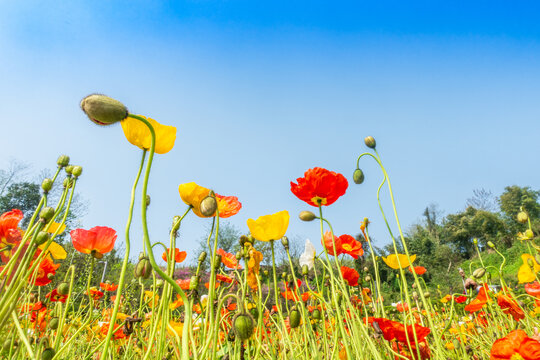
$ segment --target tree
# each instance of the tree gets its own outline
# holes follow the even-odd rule
[[[9,185],[4,193],[0,198],[0,214],[14,209],[18,209],[22,211],[25,216],[21,224],[24,228],[27,225],[32,215],[39,203],[41,197],[40,190],[40,186],[36,184],[27,182],[22,182],[18,183],[13,183]]]
[[[490,211],[488,212],[493,212],[498,211],[497,200],[494,196],[491,191],[482,188],[473,190],[473,197],[469,198],[466,202],[467,206],[471,206],[479,210]]]
[[[242,234],[240,230],[235,226],[227,222],[220,222],[219,228],[218,243],[217,247],[222,249],[227,252],[235,254],[240,248],[239,239]],[[209,250],[207,242],[208,238],[208,234],[211,230],[210,226],[207,230],[207,235],[203,236],[199,241],[199,245],[197,251],[197,255],[204,251],[209,254]],[[205,268],[208,268],[210,256],[207,256],[205,263],[203,264]],[[215,237],[215,233],[213,233],[210,242],[210,247],[214,243]],[[198,260],[198,255],[193,262],[195,266]]]
[[[540,205],[538,202],[538,198],[540,194],[540,191],[533,190],[529,187],[521,187],[514,185],[512,186],[507,186],[499,198],[499,202],[501,210],[513,233],[514,233],[523,228],[516,220],[518,212],[522,209],[528,213],[529,217],[533,220],[540,218]]]

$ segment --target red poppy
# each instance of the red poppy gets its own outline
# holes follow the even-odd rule
[[[335,256],[334,253],[334,244],[335,242],[335,247],[337,254],[338,255],[342,254],[341,249],[341,239],[335,236],[334,236],[332,240],[332,233],[329,231],[325,232],[325,233],[321,242],[325,242],[321,245],[325,246],[326,249],[329,255]]]
[[[285,288],[288,290],[293,288],[289,286],[289,284],[293,285],[294,288],[294,282],[288,283],[290,282],[285,282]],[[302,285],[302,281],[300,279],[296,279],[296,287],[298,288]]]
[[[523,330],[519,329],[511,332],[506,336],[495,341],[491,349],[491,355],[490,360],[506,360],[521,358],[525,360],[531,360],[540,359],[540,342],[528,337],[526,333]]]
[[[91,296],[93,300],[97,301],[101,299],[104,295],[104,293],[100,291],[96,288],[94,287],[92,287],[88,290],[90,290],[90,296]],[[85,295],[88,295],[88,292],[85,292]]]
[[[117,238],[116,232],[113,228],[97,226],[89,230],[77,229],[70,232],[74,248],[81,253],[90,254],[97,258],[101,258],[103,254],[111,251]]]
[[[210,282],[207,282],[203,285],[208,289],[210,288]],[[216,289],[219,288],[220,284],[220,282],[218,281],[216,282],[215,283],[215,287]]]
[[[357,286],[358,284],[359,277],[359,273],[354,269],[346,267],[347,266],[342,266],[341,268],[341,272],[343,277],[347,282],[350,286]]]
[[[233,279],[233,278],[230,277],[225,275],[219,274],[216,275],[217,280],[221,282],[232,283]]]
[[[181,251],[177,248],[175,248],[175,252],[174,257],[175,263],[180,263],[184,261],[187,255],[187,252],[185,251]],[[162,254],[162,259],[167,262],[167,259],[169,255],[170,250],[171,249],[167,248],[167,251]]]
[[[413,266],[409,267],[409,270],[412,274],[413,270],[417,275],[422,275],[427,271],[425,267],[421,266],[416,266],[412,267]]]
[[[215,194],[219,212],[219,218],[227,218],[237,214],[240,210],[242,208],[242,204],[238,200],[237,196],[224,196],[217,194]]]
[[[48,297],[51,302],[60,302],[65,303],[67,299],[68,295],[62,295],[58,293],[57,289],[54,289],[45,296],[47,299]]]
[[[52,281],[52,277],[55,275],[56,271],[61,264],[54,264],[50,259],[46,257],[41,262],[37,270],[37,275],[34,282],[34,285],[39,286],[43,286],[48,284]]]
[[[100,286],[103,290],[111,292],[116,290],[118,287],[119,286],[114,284],[108,283],[100,283]]]
[[[458,303],[464,303],[467,299],[467,297],[465,296],[458,296],[455,298],[455,302]]]
[[[114,327],[118,329],[113,333],[113,340],[121,339],[126,337],[126,335],[123,331],[123,327],[118,325],[117,325]],[[108,334],[109,327],[110,323],[106,322],[108,323],[103,323],[100,330],[101,330],[101,334],[105,336],[106,335]]]
[[[0,248],[8,248],[1,252],[2,261],[7,262],[11,256],[11,248],[16,245],[20,242],[22,236],[21,232],[18,228],[18,224],[23,217],[23,212],[17,209],[14,209],[10,211],[3,213],[0,217]]]
[[[528,283],[524,285],[524,286],[526,293],[532,296],[536,297],[540,297],[540,283],[537,281],[533,282],[535,283]]]
[[[316,167],[305,172],[303,178],[298,178],[297,183],[291,182],[291,190],[299,199],[304,201],[310,205],[317,207],[321,205],[327,206],[333,204],[340,196],[344,195],[348,186],[348,181],[343,175],[323,168]]]
[[[519,321],[525,317],[524,311],[520,308],[518,304],[509,297],[500,293],[497,297],[497,302],[498,304],[505,314],[509,314],[513,317],[515,321]]]
[[[479,310],[487,303],[488,299],[487,288],[486,290],[487,285],[483,285],[480,289],[478,294],[476,298],[472,300],[469,304],[465,306],[464,310],[467,311],[471,312],[475,312]]]
[[[236,303],[232,303],[230,304],[225,308],[230,311],[235,311],[237,309],[237,305]]]
[[[403,312],[408,310],[409,309],[409,305],[406,303],[398,302],[396,305],[396,310],[399,312]]]
[[[363,256],[364,252],[362,247],[362,243],[358,241],[350,235],[346,234],[339,236],[340,244],[340,250],[336,249],[339,253],[344,253],[349,255],[356,259],[361,256]]]
[[[190,284],[190,279],[180,279],[176,280],[176,282],[180,287],[183,290],[189,290]]]
[[[242,267],[238,262],[236,258],[233,254],[229,253],[228,253],[222,249],[217,249],[216,254],[221,256],[221,260],[224,265],[228,268],[233,269],[242,269]]]
[[[384,339],[390,341],[395,339],[400,342],[407,343],[407,336],[409,340],[409,343],[413,343],[415,338],[414,335],[412,325],[407,325],[406,329],[402,323],[390,320],[383,318],[376,318],[372,320],[373,323],[377,323],[383,334]],[[427,327],[423,327],[417,324],[414,324],[414,329],[418,342],[422,342],[430,332],[430,329]]]

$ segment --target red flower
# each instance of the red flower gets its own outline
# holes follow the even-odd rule
[[[96,301],[101,299],[104,295],[104,293],[100,291],[96,288],[94,287],[92,287],[88,290],[90,290],[90,295],[92,298],[92,299]],[[85,292],[85,295],[88,295],[88,292]]]
[[[222,249],[217,249],[216,254],[221,256],[221,260],[224,265],[228,268],[233,269],[242,269],[242,267],[238,262],[236,258],[233,254],[229,253],[228,253]]]
[[[242,208],[242,204],[238,200],[237,196],[224,196],[217,194],[215,194],[219,212],[219,218],[227,218],[237,214],[240,210]]]
[[[350,286],[357,286],[358,284],[359,277],[359,273],[354,269],[346,267],[347,266],[342,266],[341,268],[341,272],[343,277],[347,282]]]
[[[175,263],[180,263],[184,261],[187,255],[187,252],[185,251],[181,251],[177,248],[175,248],[175,252],[174,257]],[[162,259],[167,262],[167,260],[170,250],[171,249],[167,248],[167,251],[162,254]]]
[[[348,181],[343,175],[323,168],[316,167],[308,170],[304,173],[304,178],[297,178],[297,184],[293,182],[290,183],[293,194],[310,205],[317,207],[321,205],[327,206],[333,204],[340,196],[344,195],[348,186]]]
[[[520,308],[518,304],[509,297],[505,295],[501,294],[500,293],[497,297],[497,302],[498,304],[505,314],[511,314],[515,321],[519,321],[525,317],[523,310]]]
[[[344,253],[349,255],[356,259],[361,256],[363,256],[364,252],[362,247],[362,243],[358,241],[350,235],[346,234],[339,236],[340,244],[340,249],[335,249],[340,253]]]
[[[490,360],[506,360],[521,358],[525,360],[531,360],[540,359],[540,342],[528,337],[526,333],[523,330],[519,329],[511,332],[506,336],[495,341],[491,349],[491,355]]]
[[[216,276],[217,280],[221,282],[232,283],[233,279],[233,278],[230,277],[225,275],[217,274]]]
[[[103,254],[111,251],[117,238],[116,231],[111,228],[98,226],[89,230],[77,229],[70,232],[74,248],[81,253],[91,254],[97,258],[101,258]]]
[[[409,309],[409,305],[406,303],[398,302],[396,305],[396,310],[399,312],[403,312],[408,310]]]
[[[176,282],[180,287],[183,290],[189,290],[190,284],[190,279],[180,279],[176,280]]]
[[[535,283],[528,283],[524,285],[524,286],[526,293],[532,296],[536,297],[540,297],[540,283],[537,281],[533,282]]]
[[[465,306],[464,310],[467,311],[471,312],[475,312],[479,310],[486,304],[488,300],[487,289],[486,290],[487,285],[483,285],[480,289],[478,294],[476,298],[469,303],[469,304]]]
[[[427,271],[425,267],[421,266],[416,266],[412,267],[413,266],[409,267],[409,270],[412,274],[413,270],[417,275],[422,275]]]
[[[65,303],[67,299],[68,295],[67,294],[65,295],[58,294],[57,289],[54,289],[45,296],[46,297],[52,302],[60,302]]]
[[[335,236],[334,236],[332,241],[332,235],[330,231],[325,232],[325,233],[321,242],[324,241],[323,245],[326,249],[329,255],[336,256],[342,254],[341,249],[341,239]],[[333,243],[335,243],[335,247],[336,249],[337,255],[334,254],[334,247]]]
[[[106,291],[110,291],[108,292],[115,291],[118,287],[118,285],[107,283],[100,283],[101,290],[102,289]]]
[[[467,297],[465,296],[459,296],[455,298],[455,302],[458,303],[464,303],[467,299]]]
[[[46,257],[41,262],[37,270],[37,275],[34,282],[34,285],[39,286],[43,286],[49,284],[52,280],[52,276],[54,276],[60,264],[54,264],[50,259]]]
[[[377,323],[379,327],[383,333],[384,338],[389,341],[396,339],[398,341],[403,343],[407,343],[407,336],[410,343],[414,343],[414,336],[413,329],[411,325],[407,325],[406,329],[402,323],[390,320],[383,318],[376,318],[372,320],[373,323]],[[423,327],[417,324],[414,324],[416,335],[418,342],[422,342],[430,332],[430,329],[427,327]]]
[[[23,217],[23,213],[17,209],[13,209],[13,210],[2,214],[0,217],[0,248],[9,248],[1,253],[2,261],[7,262],[11,256],[11,248],[19,243],[22,235],[20,230],[18,228],[18,224]]]

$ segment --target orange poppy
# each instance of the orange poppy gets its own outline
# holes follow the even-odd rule
[[[348,186],[348,181],[343,175],[323,168],[316,167],[308,170],[304,173],[304,177],[297,179],[297,183],[291,182],[291,190],[293,194],[310,205],[317,207],[322,205],[327,206],[332,204],[340,197],[345,194]]]
[[[362,247],[362,243],[358,241],[350,235],[345,234],[340,236],[339,235],[340,245],[340,250],[338,250],[338,253],[342,253],[347,254],[351,256],[355,259],[361,256],[363,256],[364,252]]]
[[[513,317],[515,321],[519,321],[525,317],[523,310],[519,306],[518,304],[509,297],[500,293],[497,297],[497,302],[498,304],[505,314],[509,314]]]
[[[100,286],[103,290],[111,292],[116,290],[118,287],[119,286],[114,284],[108,283],[100,283]]]
[[[359,277],[359,273],[354,269],[344,266],[341,267],[341,272],[343,277],[347,282],[350,286],[357,286],[358,284]]]
[[[535,283],[529,283],[524,285],[524,286],[526,293],[532,296],[536,297],[540,297],[540,283],[537,281],[533,282]]]
[[[409,270],[412,274],[413,270],[417,275],[423,275],[427,271],[425,267],[421,266],[416,266],[412,267],[413,266],[409,267]]]
[[[183,290],[189,290],[190,284],[190,279],[177,279],[176,282],[180,287]]]
[[[183,305],[184,303],[180,295],[177,295],[177,297],[175,301],[171,303],[170,303],[169,307],[172,311],[173,310]]]
[[[480,289],[478,294],[476,298],[472,300],[469,304],[465,306],[464,310],[467,311],[471,312],[475,312],[479,310],[487,303],[488,299],[487,288],[486,290],[487,285],[483,285]]]
[[[115,328],[119,328],[113,334],[113,340],[121,339],[126,337],[126,335],[123,331],[123,326],[115,325]],[[107,322],[102,324],[100,330],[102,335],[105,336],[108,334],[110,323]]]
[[[221,282],[232,283],[233,279],[233,278],[230,277],[225,275],[219,274],[216,275],[217,280]]]
[[[74,248],[81,253],[90,254],[98,258],[99,258],[104,254],[109,252],[113,249],[117,236],[116,232],[113,228],[98,226],[89,230],[77,229],[70,232]]]
[[[409,309],[409,305],[406,303],[398,302],[396,305],[396,310],[399,312],[403,312],[408,310]]]
[[[467,297],[465,296],[459,296],[455,298],[455,302],[458,303],[462,303],[466,301],[467,299]]]
[[[258,285],[257,279],[260,269],[260,263],[263,259],[262,253],[258,251],[252,246],[250,246],[249,250],[249,259],[247,265],[248,271],[247,278],[247,282],[249,286],[253,289],[257,289]]]
[[[326,231],[328,232],[325,232],[323,237],[321,240],[322,244],[326,249],[329,255],[335,256],[342,254],[341,249],[341,240],[340,238],[335,236],[332,238],[332,234],[330,231]],[[334,244],[335,242],[335,247],[337,254],[337,255],[334,254]]]
[[[65,295],[58,294],[58,292],[56,288],[44,296],[47,298],[52,302],[60,302],[65,303],[67,299],[68,295],[67,294]]]
[[[407,336],[410,343],[414,342],[414,336],[413,329],[411,325],[409,325],[405,328],[404,324],[394,321],[383,318],[373,318],[371,323],[377,323],[383,334],[384,340],[390,341],[395,339],[400,342],[407,343]],[[414,331],[416,335],[418,342],[422,342],[430,332],[430,328],[414,324]]]
[[[101,299],[104,295],[104,293],[100,291],[97,288],[93,287],[92,287],[88,290],[90,290],[90,294],[89,294],[92,298],[92,299],[96,301]],[[85,292],[85,295],[88,295],[88,292]]]
[[[507,360],[520,358],[526,360],[531,360],[540,359],[540,342],[528,337],[524,330],[519,329],[511,332],[506,336],[495,341],[491,349],[491,355],[490,360]]]
[[[238,262],[236,258],[233,254],[227,252],[222,249],[217,249],[216,254],[221,256],[221,260],[224,265],[228,268],[233,269],[242,269],[242,267]]]
[[[175,263],[180,263],[184,261],[187,255],[187,252],[185,251],[181,251],[177,248],[175,248],[175,252],[174,257]],[[170,250],[171,249],[167,248],[167,251],[162,254],[162,259],[167,262],[167,259],[169,255]]]
[[[223,196],[216,193],[216,197],[219,213],[219,218],[227,218],[237,214],[240,210],[242,208],[242,204],[238,200],[237,196]]]
[[[60,264],[54,264],[50,259],[46,257],[41,262],[37,270],[37,275],[34,282],[34,285],[39,286],[43,286],[49,284],[52,280],[52,276],[54,276]]]
[[[2,257],[2,261],[7,262],[11,256],[11,248],[16,245],[20,242],[22,236],[21,232],[18,228],[18,225],[23,216],[22,210],[14,209],[10,211],[3,213],[0,217],[0,248],[7,248],[0,253]]]
[[[208,289],[210,288],[210,282],[207,282],[203,285]],[[216,282],[215,285],[216,290],[218,287],[219,289],[220,283],[220,282]]]

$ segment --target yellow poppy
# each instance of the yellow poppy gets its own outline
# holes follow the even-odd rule
[[[200,211],[200,204],[203,199],[209,195],[210,190],[204,187],[198,185],[194,182],[179,184],[179,193],[182,201],[188,205],[192,206],[193,211],[196,215],[200,217],[204,217]]]
[[[59,234],[63,233],[67,225],[54,222],[50,224],[47,229],[47,232],[53,234],[59,229],[58,234]]]
[[[169,335],[174,336],[182,337],[183,329],[183,323],[172,320],[169,323],[168,329],[167,330]]]
[[[51,242],[49,246],[48,246],[46,250],[48,254],[46,255],[51,255],[54,259],[61,260],[66,258],[67,257],[67,253],[66,252],[62,246],[54,242]],[[46,243],[40,245],[38,249],[45,250]]]
[[[409,267],[415,260],[416,259],[416,255],[412,255],[410,256],[410,260],[409,262],[409,257],[406,256],[408,255],[401,254],[395,255],[397,254],[392,254],[387,257],[382,257],[383,261],[390,267],[394,269],[399,269],[400,267],[403,269]]]
[[[151,133],[147,126],[141,121],[128,116],[127,118],[121,121],[122,129],[127,140],[132,144],[142,149],[150,150],[151,144]],[[138,115],[148,120],[155,130],[156,139],[155,152],[159,154],[164,154],[168,152],[173,148],[176,138],[177,129],[173,126],[162,125],[153,119]]]
[[[532,255],[528,254],[522,254],[521,256],[523,263],[518,271],[518,277],[519,283],[526,283],[535,281],[536,277],[535,275],[540,269],[540,265],[536,261]],[[532,261],[532,268],[528,265],[529,261]]]
[[[249,219],[247,221],[247,225],[249,228],[252,236],[259,241],[268,241],[281,239],[285,234],[288,227],[290,217],[288,211],[284,210],[271,215],[260,216],[257,220]]]
[[[248,261],[247,268],[248,272],[247,277],[247,282],[250,287],[255,290],[258,287],[257,276],[260,270],[260,262],[262,261],[263,257],[262,253],[258,251],[252,246],[248,249],[250,257]]]
[[[532,240],[534,237],[534,233],[529,229],[527,229],[524,233],[518,232],[517,236],[518,240],[524,241],[528,240]]]

